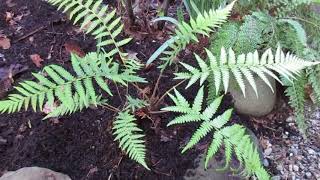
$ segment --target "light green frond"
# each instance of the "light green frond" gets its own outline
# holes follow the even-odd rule
[[[114,123],[113,130],[114,130],[113,135],[115,136],[115,140],[119,140],[119,145],[122,150],[126,152],[131,159],[137,162],[143,166],[147,169],[150,170],[147,165],[145,161],[146,155],[146,149],[145,142],[143,139],[144,135],[140,134],[142,130],[138,128],[136,121],[137,121],[135,117],[128,112],[130,111],[123,111],[119,113]]]
[[[53,5],[58,6],[58,9],[63,9],[63,12],[69,12],[70,19],[77,23],[81,21],[81,28],[85,30],[85,32],[94,36],[99,42],[97,46],[107,46],[112,47],[110,51],[107,54],[108,57],[112,57],[118,53],[123,60],[127,59],[127,53],[122,52],[120,48],[126,44],[130,42],[131,38],[121,39],[118,38],[123,29],[123,25],[120,20],[120,19],[116,14],[116,10],[109,11],[109,7],[106,5],[104,5],[102,0],[95,1],[93,0],[89,0],[85,1],[81,0],[47,0],[47,2]]]
[[[42,110],[45,102],[48,102],[49,106],[53,106],[53,104],[57,99],[61,105],[56,112],[51,114],[69,114],[85,107],[87,108],[91,105],[97,105],[99,101],[94,85],[95,82],[99,87],[110,95],[112,94],[105,80],[109,80],[117,82],[120,81],[127,83],[128,82],[140,82],[145,80],[143,78],[135,77],[135,72],[137,68],[129,69],[131,71],[125,70],[121,74],[117,63],[107,63],[111,59],[106,58],[105,54],[90,53],[81,59],[75,55],[72,55],[71,62],[76,75],[73,75],[62,67],[55,65],[45,66],[44,71],[47,75],[47,77],[39,73],[34,75],[38,82],[30,81],[21,82],[19,86],[15,87],[17,93],[10,95],[7,100],[0,101],[0,113],[11,113],[19,111],[23,108],[26,110],[30,105],[34,111]]]
[[[195,131],[190,140],[187,144],[182,151],[182,153],[190,149],[196,145],[202,139],[209,134],[213,133],[213,137],[206,156],[205,165],[206,169],[208,166],[209,160],[215,155],[224,143],[225,150],[226,162],[224,169],[227,168],[232,160],[232,154],[234,151],[240,163],[244,167],[243,171],[243,175],[254,176],[258,177],[262,179],[268,179],[270,178],[267,172],[263,168],[262,164],[260,161],[259,154],[249,135],[246,134],[246,129],[242,126],[236,124],[234,125],[228,126],[227,123],[230,119],[232,114],[232,109],[227,110],[221,115],[214,117],[214,113],[215,114],[221,102],[223,97],[221,96],[213,101],[206,109],[202,112],[200,117],[195,116],[195,112],[189,111],[183,111],[181,116],[179,116],[169,123],[169,125],[177,124],[181,124],[191,122],[197,122],[201,123],[200,127]],[[203,98],[202,95],[203,88],[202,86],[196,96],[195,101],[201,102],[199,100]],[[177,104],[181,103],[180,102],[177,97],[171,96],[172,100]],[[174,112],[180,112],[175,109],[165,108],[162,110],[166,110]],[[181,94],[176,92],[176,96],[183,96]]]
[[[197,14],[196,18],[191,17],[189,23],[183,21],[178,24],[173,37],[162,46],[151,56],[147,62],[147,65],[150,64],[162,53],[165,55],[160,59],[164,61],[164,64],[159,68],[163,68],[162,69],[168,65],[170,65],[177,56],[189,43],[194,42],[199,42],[197,35],[201,35],[208,36],[214,29],[218,27],[226,21],[230,14],[234,5],[235,1],[228,5],[224,8],[215,10],[211,9],[202,13]],[[165,50],[169,48],[169,50]]]
[[[235,78],[244,95],[245,95],[245,90],[244,79],[246,79],[252,87],[258,96],[258,92],[254,78],[254,74],[261,78],[273,91],[271,84],[266,76],[268,75],[282,83],[275,74],[274,71],[291,81],[297,77],[302,69],[318,64],[320,62],[310,62],[299,58],[289,53],[285,54],[281,50],[279,46],[274,56],[270,49],[264,52],[260,57],[257,51],[253,53],[243,54],[236,56],[231,48],[228,52],[223,48],[221,50],[219,63],[216,57],[207,49],[207,53],[211,66],[202,64],[199,70],[196,68],[184,63],[183,66],[189,71],[176,74],[176,79],[189,79],[188,87],[193,84],[201,77],[209,77],[214,78],[214,84],[210,83],[216,90],[216,94],[218,94],[221,84],[223,84],[225,93],[227,91],[229,84],[230,78]],[[210,69],[210,75],[208,76],[208,72],[207,69]],[[195,58],[199,61],[199,55]],[[207,71],[202,71],[204,69]]]

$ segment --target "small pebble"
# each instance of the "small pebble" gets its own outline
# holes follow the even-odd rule
[[[311,178],[312,176],[311,172],[306,172],[306,174],[305,174],[307,178]]]
[[[265,156],[269,156],[272,152],[272,148],[267,148],[264,152],[264,154]]]
[[[283,166],[281,165],[279,165],[275,168],[279,171],[283,171]]]
[[[266,159],[263,160],[263,165],[266,167],[270,166],[269,165],[269,161]]]
[[[297,172],[299,171],[299,167],[297,165],[293,165],[293,170]]]
[[[279,176],[274,176],[270,179],[273,180],[281,180],[281,177]]]

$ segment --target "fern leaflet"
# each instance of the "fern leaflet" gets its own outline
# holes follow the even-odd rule
[[[138,128],[136,122],[136,118],[132,115],[130,114],[128,110],[127,111],[119,112],[118,116],[114,122],[113,130],[114,130],[113,134],[115,137],[115,141],[118,140],[120,148],[126,152],[129,156],[129,157],[143,166],[147,169],[150,170],[147,165],[145,161],[146,153],[146,149],[143,138],[145,136],[141,134],[142,130]]]

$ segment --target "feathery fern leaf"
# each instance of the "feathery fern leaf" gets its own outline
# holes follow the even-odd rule
[[[273,55],[271,49],[267,49],[260,58],[257,50],[254,53],[242,54],[236,57],[235,52],[231,49],[227,52],[223,47],[221,50],[220,59],[218,59],[208,50],[206,50],[211,65],[207,65],[197,54],[195,57],[201,69],[196,68],[184,63],[180,63],[190,72],[176,73],[176,79],[190,79],[186,89],[200,79],[200,86],[211,74],[214,79],[214,86],[216,90],[216,94],[218,94],[220,89],[220,85],[223,84],[225,93],[227,92],[230,79],[233,75],[244,95],[245,95],[245,91],[244,78],[246,78],[255,91],[258,97],[256,85],[253,76],[255,74],[259,77],[273,90],[271,85],[266,76],[267,74],[282,83],[273,71],[275,71],[289,80],[294,79],[301,69],[318,64],[318,62],[311,62],[305,61],[289,53],[285,54],[281,50],[279,46],[275,55]]]
[[[218,27],[225,22],[230,14],[232,9],[235,2],[233,2],[224,8],[216,10],[212,9],[203,13],[199,13],[195,19],[191,17],[190,19],[190,23],[184,22],[179,23],[175,31],[175,35],[172,37],[157,50],[148,60],[147,64],[151,64],[162,52],[165,55],[159,59],[164,60],[164,64],[160,68],[164,68],[168,65],[170,65],[180,52],[182,50],[188,45],[191,41],[198,42],[198,34],[206,36],[209,36],[209,33],[213,31],[213,29]],[[170,50],[166,50],[169,46]]]
[[[47,78],[44,74],[36,73],[32,74],[39,82],[27,81],[23,82],[17,87],[15,88],[19,94],[10,94],[7,100],[0,101],[0,113],[13,113],[21,110],[23,106],[26,111],[30,103],[34,111],[42,110],[46,99],[49,104],[52,108],[55,98],[60,101],[60,106],[66,108],[62,114],[70,113],[76,110],[89,107],[90,104],[97,105],[98,100],[93,83],[95,81],[99,87],[111,96],[112,94],[106,81],[109,80],[121,83],[125,85],[129,82],[145,82],[144,79],[134,76],[134,70],[129,68],[124,70],[123,72],[120,72],[118,63],[111,63],[112,59],[106,58],[105,54],[90,53],[82,59],[73,54],[71,58],[72,66],[76,75],[73,75],[61,66],[55,65],[50,65],[44,68]]]
[[[260,179],[265,180],[270,178],[268,174],[262,165],[259,156],[259,154],[249,135],[247,135],[245,127],[236,124],[231,126],[226,125],[230,119],[232,114],[232,109],[227,110],[221,115],[216,117],[214,116],[221,103],[222,96],[213,101],[203,112],[202,110],[197,108],[201,107],[200,102],[203,102],[203,92],[205,88],[201,87],[197,94],[192,107],[178,91],[175,92],[175,96],[170,95],[171,98],[176,105],[161,109],[163,110],[182,113],[183,115],[179,116],[170,122],[168,126],[176,124],[181,124],[191,122],[201,122],[200,127],[195,132],[188,143],[181,152],[183,153],[193,147],[202,139],[210,133],[213,133],[213,138],[208,150],[205,162],[205,167],[207,167],[210,159],[216,154],[223,144],[225,148],[226,162],[225,168],[228,167],[232,158],[232,152],[234,151],[239,161],[243,167],[243,176],[250,176],[254,175]]]
[[[145,136],[141,134],[142,130],[138,128],[136,122],[136,118],[132,115],[130,114],[128,110],[119,113],[115,121],[114,120],[113,134],[115,137],[115,141],[119,140],[119,145],[121,149],[127,153],[131,159],[137,162],[143,166],[147,169],[150,170],[147,165],[145,161],[146,153],[146,148],[144,143],[145,143],[143,139],[141,139]]]
[[[307,124],[306,123],[304,108],[305,106],[305,85],[307,82],[306,73],[303,73],[301,76],[292,83],[286,82],[285,85],[287,88],[285,92],[286,94],[286,96],[288,96],[290,100],[289,101],[290,106],[294,108],[295,112],[296,120],[298,127],[303,134],[306,135]]]
[[[74,24],[82,20],[81,27],[86,33],[91,34],[100,41],[97,46],[113,46],[107,54],[109,58],[118,53],[122,59],[122,60],[126,60],[127,53],[121,52],[120,48],[131,41],[131,38],[121,39],[123,40],[117,40],[118,35],[122,32],[124,26],[121,22],[121,18],[116,16],[116,8],[109,13],[109,7],[103,4],[103,0],[85,0],[87,1],[79,0],[47,0],[47,2],[53,5],[58,6],[58,10],[63,9],[63,12],[69,12],[70,19],[74,19]]]

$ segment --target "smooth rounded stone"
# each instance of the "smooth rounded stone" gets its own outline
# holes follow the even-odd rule
[[[240,180],[244,178],[235,175],[234,176],[232,172],[224,171],[221,172],[216,170],[225,166],[224,162],[220,162],[215,160],[214,158],[209,162],[208,169],[205,169],[204,163],[205,161],[205,155],[201,155],[194,161],[199,162],[199,163],[198,167],[194,169],[188,169],[183,179],[188,180],[235,180]],[[231,164],[233,164],[232,161]]]
[[[305,174],[307,178],[311,178],[312,177],[312,173],[310,172],[306,172],[306,174]]]
[[[266,159],[263,160],[263,165],[266,167],[270,166],[269,165],[269,161]]]
[[[16,171],[12,171],[5,173],[1,178],[0,176],[0,180],[70,180],[72,179],[68,176],[61,173],[55,172],[51,170],[45,168],[35,167],[24,167],[26,168],[22,168]]]
[[[273,180],[281,180],[281,177],[279,176],[274,176],[270,179]]]
[[[230,85],[229,91],[231,95],[232,95],[235,102],[234,105],[238,113],[258,117],[266,115],[270,113],[273,109],[275,105],[276,101],[276,82],[273,78],[269,77],[268,78],[272,87],[275,92],[273,93],[269,86],[261,79],[260,78],[255,76],[254,78],[255,80],[258,94],[258,98],[255,92],[249,83],[246,79],[244,81],[246,89],[246,94],[245,98],[242,92],[237,83],[233,79]]]
[[[264,155],[267,156],[271,155],[272,151],[272,148],[267,148],[266,150],[265,148]]]

